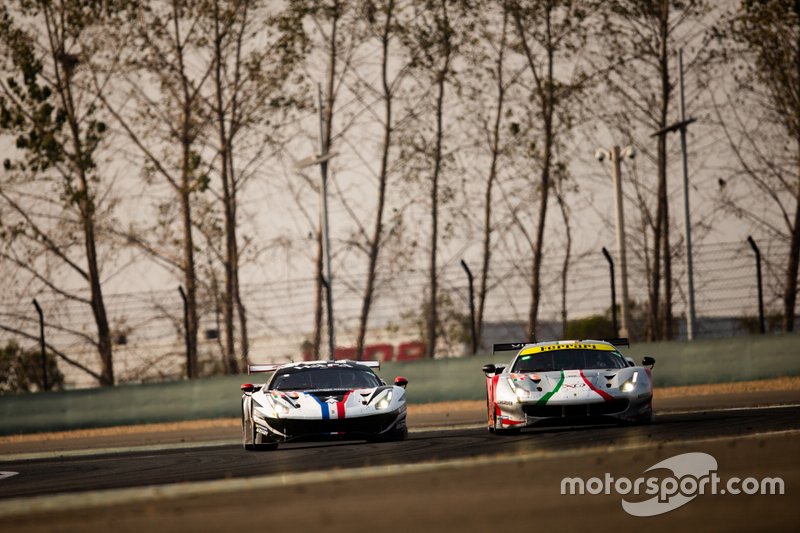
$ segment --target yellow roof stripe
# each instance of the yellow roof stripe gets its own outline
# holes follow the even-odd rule
[[[613,346],[605,344],[581,343],[575,343],[555,344],[525,348],[518,355],[527,355],[557,350],[574,349],[583,349],[605,351],[617,351]]]

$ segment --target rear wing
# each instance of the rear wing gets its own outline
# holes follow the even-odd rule
[[[493,344],[493,353],[501,352],[506,351],[517,351],[523,348],[527,343],[522,342],[520,343],[509,343]]]
[[[252,373],[269,372],[273,372],[283,365],[277,364],[254,364],[252,365],[248,365],[247,370],[248,375]]]
[[[611,338],[609,339],[602,339],[603,341],[613,345],[616,346],[621,346],[630,347],[629,339],[627,338]]]
[[[247,366],[248,375],[252,373],[273,372],[286,365],[285,363],[283,364],[252,364]],[[336,361],[316,361],[305,363],[309,365],[335,363],[350,363],[362,365],[371,368],[380,369],[380,361],[360,361],[338,360]]]
[[[493,353],[508,351],[515,351],[520,350],[529,343],[521,342],[519,343],[511,343],[493,344]],[[621,346],[630,347],[629,338],[611,338],[607,339],[599,339],[615,346]]]

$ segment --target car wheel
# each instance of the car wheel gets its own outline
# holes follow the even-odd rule
[[[278,443],[273,441],[268,440],[267,437],[262,434],[255,431],[255,428],[253,428],[254,434],[254,450],[261,451],[269,451],[276,450],[278,446]]]
[[[405,426],[401,429],[397,429],[393,431],[390,440],[395,441],[403,441],[407,439],[408,435],[408,430]]]
[[[242,403],[242,432],[243,448],[248,451],[251,451],[255,449],[254,441],[254,428],[252,424],[247,422],[244,413],[244,400]]]

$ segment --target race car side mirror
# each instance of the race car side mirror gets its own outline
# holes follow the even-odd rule
[[[505,367],[505,365],[486,364],[482,368],[483,371],[487,376],[492,375],[497,375],[501,374]]]
[[[642,360],[642,366],[650,367],[651,369],[654,367],[655,363],[656,362],[654,358],[649,356],[644,356]]]
[[[241,390],[246,393],[252,393],[255,389],[254,385],[250,383],[246,383],[241,385]]]
[[[403,387],[404,388],[406,387],[408,383],[408,379],[404,377],[400,376],[397,376],[394,381],[395,386]]]

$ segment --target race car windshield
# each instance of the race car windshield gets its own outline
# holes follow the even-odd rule
[[[378,387],[382,384],[377,376],[369,369],[364,370],[347,367],[308,368],[298,367],[292,367],[279,370],[270,385],[270,389],[283,391],[296,390],[347,390]]]
[[[623,357],[617,352],[583,349],[562,349],[538,353],[519,357],[515,363],[512,372],[524,373],[569,370],[596,369],[614,369],[625,368],[627,364]]]

